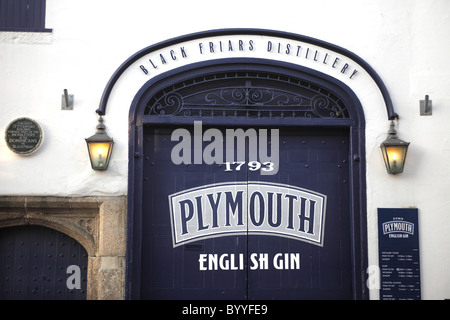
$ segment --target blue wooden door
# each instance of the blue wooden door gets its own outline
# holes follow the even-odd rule
[[[87,279],[87,270],[88,256],[86,250],[74,239],[58,231],[44,227],[31,225],[27,226],[0,228],[0,299],[17,300],[81,300],[86,299]],[[80,273],[75,286],[67,287],[67,280],[74,273],[66,271],[71,265],[78,266]]]
[[[195,148],[205,149],[211,142],[205,141],[196,145],[192,140],[191,163],[174,164],[172,152],[180,140],[171,141],[171,135],[178,127],[159,127],[147,126],[144,131],[144,147],[140,298],[147,299],[345,299],[352,297],[348,168],[349,141],[347,129],[287,128],[279,129],[279,159],[277,174],[264,174],[249,165],[249,160],[258,159],[252,148],[246,147],[245,163],[240,167],[205,163],[204,159],[198,159],[201,163],[195,163]],[[284,193],[280,190],[291,190],[320,196],[323,201],[321,220],[321,235],[315,238],[318,229],[307,229],[313,224],[312,209],[319,206],[318,201]],[[272,231],[257,229],[270,218]],[[301,229],[306,237],[302,239],[291,235]],[[195,135],[193,127],[185,127],[193,140]],[[226,138],[226,128],[218,128],[222,135]]]
[[[213,254],[236,253],[246,252],[246,236],[233,236],[200,241],[189,243],[183,246],[173,247],[173,243],[168,201],[168,196],[175,192],[206,185],[229,181],[230,174],[217,165],[174,164],[171,158],[171,151],[178,142],[171,141],[171,134],[177,127],[163,127],[154,128],[150,127],[145,131],[144,146],[144,166],[142,228],[142,235],[141,298],[146,299],[246,299],[246,270],[232,271],[199,271],[199,254],[206,252]],[[245,171],[231,173],[233,181],[246,180]],[[193,136],[193,128],[187,128]]]
[[[284,129],[280,135],[280,171],[275,175],[261,175],[256,172],[249,171],[249,180],[258,181],[270,181],[303,188],[326,195],[326,209],[323,228],[323,239],[321,245],[309,242],[287,239],[283,237],[248,236],[248,252],[269,253],[269,269],[258,269],[248,271],[248,299],[352,299],[352,285],[349,200],[349,170],[348,166],[349,150],[348,132],[344,129]],[[295,258],[300,258],[299,267]],[[297,224],[297,228],[308,227]]]

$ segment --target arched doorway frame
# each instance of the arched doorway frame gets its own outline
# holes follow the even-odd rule
[[[153,117],[144,115],[144,110],[150,98],[159,91],[166,87],[185,80],[199,76],[224,71],[261,71],[287,75],[313,82],[328,89],[343,99],[350,112],[350,118],[345,120],[325,119],[296,119],[289,121],[285,119],[274,119],[266,120],[265,124],[275,126],[284,126],[345,127],[349,129],[350,145],[350,179],[349,184],[350,192],[352,253],[353,299],[368,299],[368,291],[365,285],[365,273],[367,266],[367,247],[366,194],[365,167],[365,123],[362,105],[352,89],[342,82],[330,76],[311,69],[279,61],[253,58],[231,58],[195,63],[166,72],[149,80],[137,93],[130,108],[129,119],[129,178],[128,201],[127,236],[127,269],[125,295],[127,299],[138,299],[140,290],[140,256],[142,231],[140,224],[142,211],[143,147],[143,131],[145,125],[170,123],[171,124],[192,124],[195,119],[191,117]],[[256,124],[259,119],[234,119],[232,124],[242,124],[249,125]],[[211,118],[198,118],[208,124],[222,124],[227,120]]]
[[[50,228],[63,233],[69,236],[81,244],[86,250],[88,254],[88,263],[87,300],[108,299],[124,299],[124,276],[125,270],[123,261],[125,254],[125,229],[126,201],[125,197],[90,197],[76,198],[32,196],[1,196],[0,201],[0,233],[3,228],[27,225],[35,225]],[[105,269],[102,265],[103,260],[107,261]],[[113,237],[115,245],[110,244]]]

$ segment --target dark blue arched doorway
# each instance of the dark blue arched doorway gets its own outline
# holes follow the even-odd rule
[[[347,86],[333,78],[312,70],[276,61],[256,59],[226,59],[194,64],[174,70],[150,80],[137,94],[130,110],[130,147],[127,270],[127,299],[360,299],[368,296],[364,283],[366,259],[365,203],[364,116],[359,100]],[[205,201],[218,206],[219,195],[195,194],[196,203],[180,202],[171,208],[168,198],[191,189],[203,188],[209,192],[208,186],[245,185],[247,192],[230,194],[226,207],[223,211],[238,215],[241,203],[248,226],[262,224],[263,214],[267,218],[269,210],[262,211],[262,203],[274,202],[277,197],[285,197],[285,209],[277,212],[282,216],[291,216],[302,223],[295,228],[303,231],[313,224],[310,211],[317,201],[275,191],[266,192],[272,200],[248,191],[254,185],[267,183],[312,191],[326,196],[326,210],[323,216],[324,227],[323,242],[317,243],[258,233],[250,227],[224,236],[206,236],[179,246],[175,245],[174,217],[178,212],[187,220],[198,220],[196,233],[200,235],[202,230],[219,224],[211,220],[209,224],[202,222],[199,214]],[[260,175],[247,168],[225,172],[227,165],[208,164],[204,162],[174,163],[171,155],[177,142],[172,139],[173,132],[180,128],[195,138],[195,120],[203,125],[201,134],[210,129],[225,137],[228,129],[279,129],[279,170],[276,175]],[[290,268],[283,271],[273,265],[277,253],[289,260]],[[294,213],[288,209],[294,198],[305,205]],[[232,259],[221,266],[213,260],[225,256]],[[246,162],[253,155],[249,147],[245,152]],[[205,148],[209,144],[204,140],[196,147]],[[262,260],[258,267],[254,267],[258,257]],[[187,225],[180,233],[189,233]],[[230,263],[235,263],[235,270],[230,270]],[[295,263],[299,253],[299,269]]]

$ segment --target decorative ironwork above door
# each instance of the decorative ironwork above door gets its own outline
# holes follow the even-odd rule
[[[343,101],[333,93],[322,86],[300,79],[279,74],[263,72],[223,72],[194,78],[177,83],[161,90],[152,97],[146,107],[144,114],[152,116],[175,116],[236,117],[259,118],[307,118],[350,119],[349,112]]]

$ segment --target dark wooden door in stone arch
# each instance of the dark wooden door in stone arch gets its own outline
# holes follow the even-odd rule
[[[69,236],[49,228],[33,225],[0,228],[0,299],[5,300],[81,300],[86,299],[88,254],[84,248],[75,240]],[[79,275],[79,279],[72,278]]]

